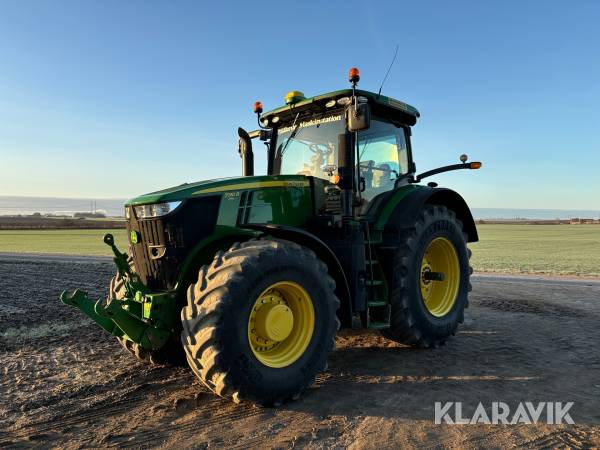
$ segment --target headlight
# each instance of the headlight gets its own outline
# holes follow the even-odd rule
[[[182,202],[180,200],[175,202],[171,202],[161,203],[146,205],[136,206],[134,207],[136,216],[139,219],[158,217],[165,215],[175,210]]]

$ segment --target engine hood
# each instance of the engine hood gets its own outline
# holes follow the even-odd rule
[[[127,201],[124,206],[131,206],[184,200],[195,196],[214,195],[226,192],[254,189],[301,187],[309,187],[309,178],[303,175],[279,175],[277,176],[254,176],[226,178],[202,181],[191,183],[185,183],[181,185],[158,191],[142,195]]]

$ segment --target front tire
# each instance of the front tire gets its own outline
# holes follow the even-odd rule
[[[426,205],[419,215],[413,228],[400,230],[399,249],[394,256],[394,264],[391,299],[392,307],[390,329],[385,332],[386,337],[405,344],[420,347],[436,347],[443,344],[450,336],[455,334],[458,327],[464,320],[464,310],[468,305],[469,280],[472,270],[469,264],[470,251],[467,247],[467,237],[454,212],[443,206]]]
[[[218,395],[237,401],[245,399],[263,405],[275,405],[297,398],[314,382],[316,374],[325,369],[327,356],[334,349],[334,336],[340,324],[335,314],[340,304],[334,293],[335,283],[327,273],[327,267],[312,251],[288,241],[262,239],[233,245],[227,252],[217,252],[211,265],[200,268],[198,281],[188,289],[188,305],[182,311],[183,330],[181,338],[189,365],[202,382]]]

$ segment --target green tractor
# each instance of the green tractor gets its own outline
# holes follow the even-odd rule
[[[425,186],[418,183],[425,177],[450,170],[480,168],[481,162],[468,162],[465,154],[459,163],[417,174],[411,147],[411,129],[420,114],[414,107],[383,95],[357,89],[358,69],[350,70],[351,88],[308,98],[296,90],[286,95],[285,105],[264,114],[260,101],[254,105],[260,129],[249,133],[239,128],[242,177],[190,183],[144,195],[126,202],[125,209],[130,244],[128,254],[118,251],[110,234],[103,239],[113,250],[118,274],[111,280],[107,300],[94,301],[81,291],[61,295],[61,301],[82,310],[138,358],[154,364],[187,363],[202,382],[215,393],[238,402],[243,400],[274,406],[299,397],[315,380],[316,374],[325,369],[339,328],[378,329],[386,338],[417,347],[438,347],[456,332],[467,306],[471,271],[467,243],[479,240],[469,207],[458,193],[431,183]],[[252,138],[266,143],[268,159],[267,175],[254,176]]]

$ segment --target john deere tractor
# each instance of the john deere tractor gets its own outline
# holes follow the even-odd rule
[[[350,69],[350,88],[308,98],[296,90],[285,96],[285,106],[264,113],[260,101],[253,106],[260,126],[253,132],[238,130],[243,177],[187,183],[132,199],[125,204],[129,245],[127,253],[118,251],[110,234],[103,239],[112,248],[117,269],[106,300],[93,301],[82,291],[61,295],[62,302],[81,309],[139,359],[156,364],[187,362],[201,381],[216,394],[237,401],[245,400],[264,405],[276,405],[299,397],[315,380],[316,374],[325,369],[339,327],[378,330],[389,339],[417,347],[437,347],[455,334],[467,306],[470,274],[468,242],[478,241],[477,231],[468,206],[459,194],[432,182],[425,186],[419,182],[428,176],[456,169],[477,169],[482,165],[462,155],[460,163],[417,174],[411,144],[411,130],[420,114],[414,107],[389,97],[357,89],[358,69]],[[265,143],[268,163],[266,175],[254,176],[252,139]]]

